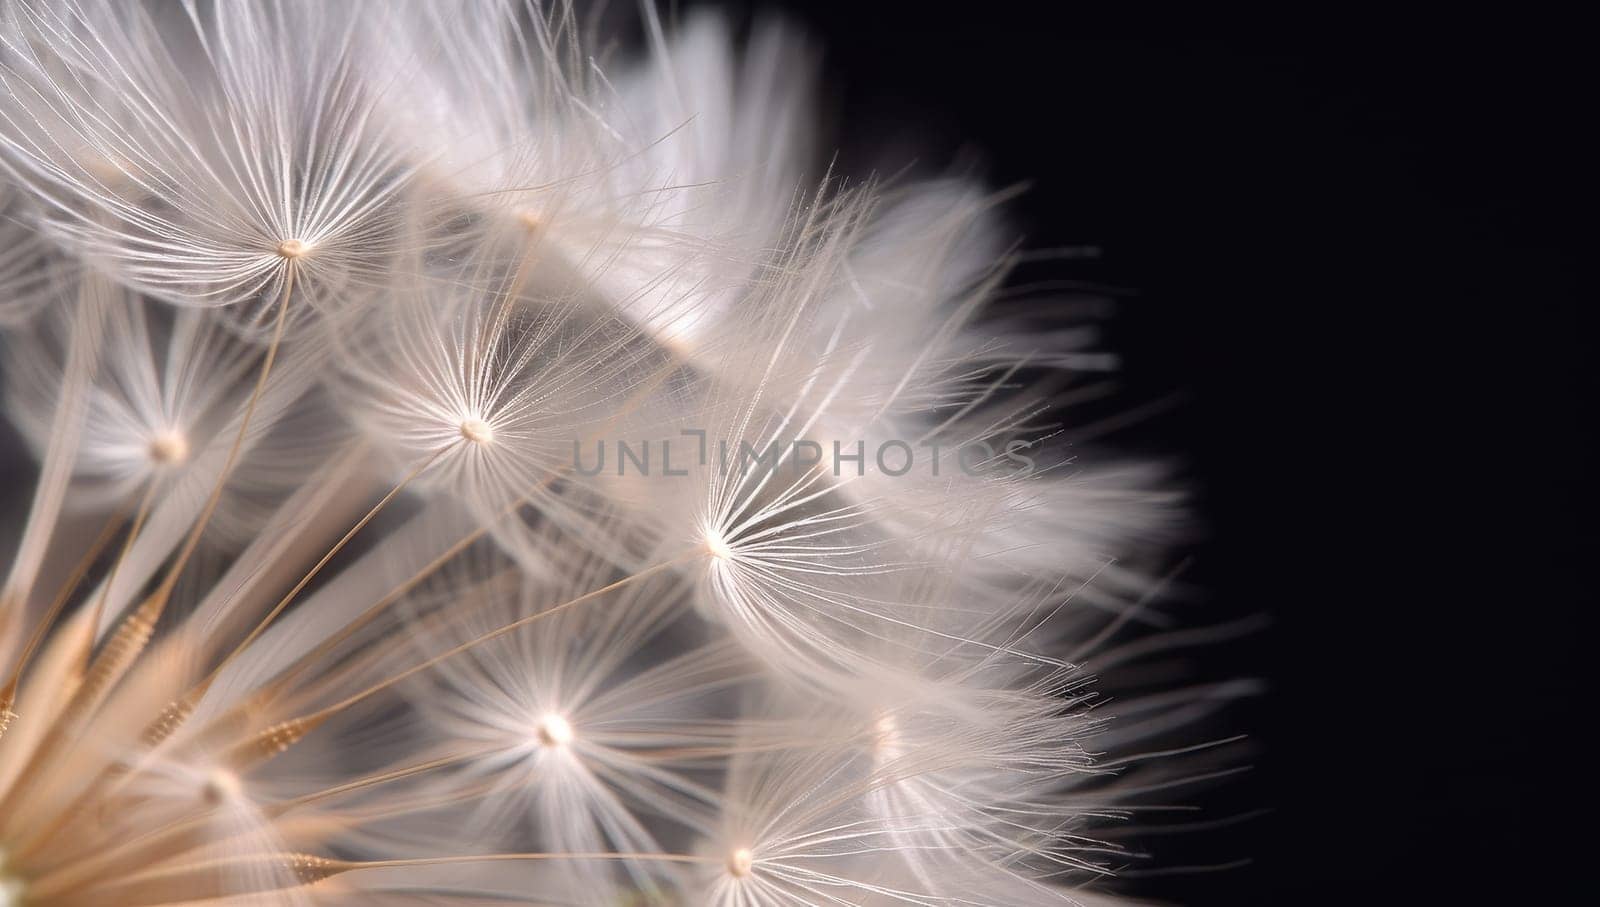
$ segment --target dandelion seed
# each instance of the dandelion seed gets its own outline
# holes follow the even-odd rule
[[[729,545],[722,533],[714,529],[710,529],[705,532],[706,547],[711,555],[718,560],[730,560],[735,557],[735,552]]]
[[[728,856],[727,867],[729,874],[736,878],[744,878],[751,874],[755,861],[754,856],[748,848],[737,848]]]
[[[560,747],[571,743],[574,737],[574,730],[566,718],[558,714],[551,713],[542,717],[537,725],[536,734],[540,744],[547,747]]]
[[[188,458],[189,452],[188,443],[182,434],[172,431],[158,433],[149,443],[149,453],[152,460],[163,465],[180,464]]]
[[[462,421],[460,428],[460,434],[466,440],[475,444],[485,445],[492,444],[494,440],[494,432],[492,427],[481,419],[469,418]]]
[[[213,807],[238,801],[244,792],[238,777],[232,773],[222,769],[216,769],[207,777],[203,787],[202,799]]]

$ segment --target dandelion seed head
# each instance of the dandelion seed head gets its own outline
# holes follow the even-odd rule
[[[430,3],[204,2],[171,17],[115,0],[14,0],[0,47],[0,349],[6,414],[40,461],[26,513],[0,596],[0,905],[310,903],[332,874],[365,904],[437,890],[446,899],[722,905],[1076,903],[1071,886],[1126,862],[1083,830],[1112,798],[1088,737],[1113,719],[1083,718],[1079,654],[1119,634],[1145,578],[1124,555],[1168,520],[1137,470],[1109,477],[966,474],[956,441],[1028,435],[1054,404],[1020,402],[1035,371],[1086,367],[1081,332],[988,327],[1008,253],[986,189],[969,181],[804,185],[812,149],[807,51],[779,24],[745,33],[712,13],[652,26],[640,60],[596,63],[574,0],[484,3],[473,17]],[[927,437],[930,475],[893,473],[873,445]],[[1106,750],[1178,723],[1144,711]]]

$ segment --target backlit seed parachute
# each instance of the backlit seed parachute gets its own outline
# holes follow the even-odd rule
[[[787,25],[766,21],[743,34],[711,11],[665,21],[647,4],[634,31],[608,36],[569,3],[258,0],[0,0],[0,322],[5,414],[33,480],[7,483],[0,592],[0,905],[574,904],[579,905],[1095,905],[1133,851],[1106,831],[1127,798],[1183,780],[1142,768],[1152,740],[1250,690],[1244,685],[1157,692],[1102,708],[1089,670],[1183,644],[1182,633],[1108,648],[1145,617],[1177,502],[1154,469],[1055,444],[1074,426],[1055,389],[1112,364],[1080,324],[1025,330],[988,312],[1015,259],[993,195],[965,179],[857,183],[816,171],[811,50]]]
[[[92,377],[81,393],[86,405],[73,475],[78,507],[115,505],[148,486],[164,497],[179,494],[184,479],[204,469],[233,439],[225,430],[247,399],[263,353],[204,312],[148,300],[110,284],[92,273],[85,274],[74,296],[6,337],[7,406],[13,422],[42,452],[68,375],[74,337],[99,332],[97,360],[87,366]],[[262,412],[254,431],[262,440],[281,418],[291,423],[292,443],[274,444],[275,457],[249,456],[234,474],[233,492],[271,498],[293,487],[324,450],[317,438],[326,434],[327,408],[310,399],[292,397],[278,389],[294,384],[309,396],[313,385],[291,377],[323,366],[326,359],[316,344],[304,344],[287,353],[292,368],[281,373],[273,387],[282,412]],[[249,502],[234,500],[224,513],[241,517]]]
[[[359,70],[353,47],[368,31],[363,18],[381,13],[380,5],[297,2],[186,4],[62,2],[7,4],[0,53],[0,82],[5,90],[0,137],[16,179],[35,200],[46,234],[137,288],[182,303],[232,307],[248,325],[270,325],[272,305],[297,282],[308,303],[321,307],[359,298],[381,272],[396,226],[392,203],[407,169],[373,109],[377,95],[394,88],[393,74]]]
[[[605,309],[585,280],[554,259],[541,233],[524,238],[510,250],[486,237],[483,251],[435,265],[418,262],[419,272],[402,272],[386,301],[385,317],[347,330],[339,363],[350,420],[372,436],[377,449],[394,458],[398,473],[429,464],[420,484],[450,493],[493,513],[533,493],[549,508],[561,506],[553,489],[573,477],[574,440],[606,438],[620,430],[619,415],[639,406],[644,396],[678,367],[638,329]]]

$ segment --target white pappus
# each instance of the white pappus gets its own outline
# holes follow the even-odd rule
[[[1100,831],[1121,819],[1118,774],[1143,744],[1239,689],[1140,698],[1122,731],[1084,666],[1105,643],[1143,622],[1181,499],[1159,469],[1059,447],[1060,384],[1112,367],[1086,324],[1029,331],[988,312],[1015,259],[996,195],[964,178],[851,182],[827,171],[814,136],[815,53],[790,25],[768,21],[744,32],[712,12],[666,22],[650,3],[620,44],[568,0],[477,0],[463,5],[313,0],[0,0],[0,327],[6,416],[38,472],[8,497],[0,605],[0,905],[651,904],[746,906],[1105,904],[1120,866],[1139,856]]]

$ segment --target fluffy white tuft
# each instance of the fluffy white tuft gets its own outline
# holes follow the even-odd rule
[[[0,602],[0,905],[662,904],[726,906],[1091,904],[1130,854],[1110,836],[1136,746],[1249,691],[1246,685],[1145,695],[1115,715],[1096,701],[1089,670],[1183,643],[1179,633],[1108,648],[1142,620],[1179,503],[1158,469],[1063,444],[1075,417],[1055,389],[1113,364],[1087,326],[1042,316],[1024,324],[991,311],[1014,259],[996,197],[963,178],[843,186],[816,171],[812,50],[780,22],[741,31],[706,11],[669,26],[645,6],[634,52],[605,57],[590,20],[564,1],[487,0],[471,5],[309,0],[0,0],[0,319],[6,416],[39,465],[32,490],[14,502]]]

